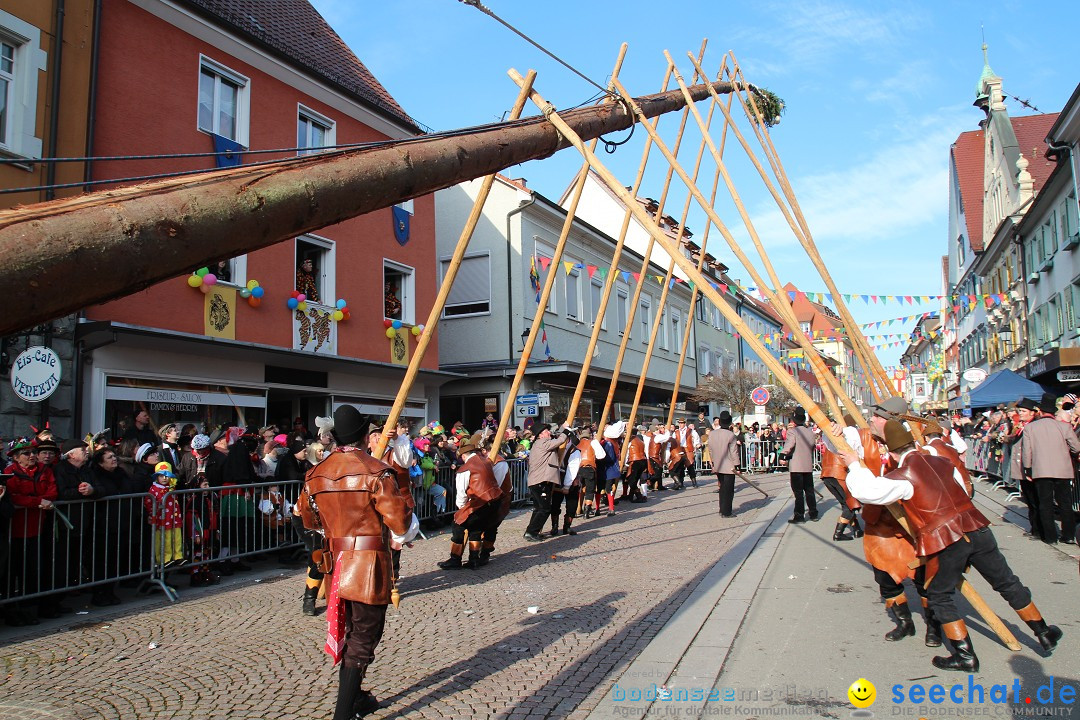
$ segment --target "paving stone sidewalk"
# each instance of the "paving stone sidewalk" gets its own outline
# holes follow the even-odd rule
[[[610,693],[613,683],[696,591],[762,512],[771,512],[761,494],[739,482],[735,519],[719,518],[714,485],[702,477],[701,488],[659,493],[644,505],[620,504],[616,516],[577,523],[578,535],[529,544],[521,538],[528,512],[516,512],[505,522],[492,564],[477,571],[441,571],[434,565],[448,554],[448,534],[415,543],[403,556],[402,608],[389,611],[386,633],[368,677],[369,686],[387,705],[372,718],[585,718]],[[234,576],[229,584],[206,590],[182,590],[180,603],[152,600],[0,634],[0,719],[172,718],[185,719],[330,718],[336,690],[336,673],[322,649],[326,620],[300,615],[303,570],[280,567],[268,559],[252,573]],[[756,476],[754,480],[772,494],[786,493],[787,475]]]

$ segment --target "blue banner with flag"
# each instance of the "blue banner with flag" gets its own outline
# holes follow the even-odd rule
[[[411,213],[399,206],[393,206],[392,209],[393,214],[394,232],[396,238],[399,243],[404,246],[409,240],[409,226],[411,217]]]

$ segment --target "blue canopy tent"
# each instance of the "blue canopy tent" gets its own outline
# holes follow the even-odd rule
[[[1026,397],[1038,403],[1046,391],[1041,385],[1009,370],[1001,370],[989,376],[981,383],[969,392],[969,407],[974,408],[981,408],[994,407],[999,404],[1007,404]]]

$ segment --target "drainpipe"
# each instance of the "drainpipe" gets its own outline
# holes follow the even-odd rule
[[[1022,239],[1019,233],[1014,230],[1012,242],[1017,245],[1021,271],[1021,282],[1024,288],[1023,292],[1021,320],[1024,324],[1025,356],[1026,356],[1025,369],[1031,364],[1030,344],[1030,339],[1027,335],[1027,319],[1030,313],[1029,302],[1029,295],[1027,289],[1027,280],[1028,270],[1026,264],[1026,255],[1022,243]]]
[[[102,14],[102,0],[95,0],[94,7],[90,74],[89,79],[85,157],[93,157],[96,109],[96,96],[98,80],[101,18]],[[88,160],[84,165],[84,182],[92,181],[92,161]],[[84,192],[89,192],[91,188],[88,184],[84,188]]]
[[[50,103],[49,134],[46,152],[48,158],[55,158],[57,153],[59,104],[60,100],[62,72],[62,57],[64,30],[65,0],[56,0],[56,12],[53,55],[54,69]],[[45,200],[51,200],[55,198],[55,189],[51,186],[55,184],[57,162],[48,162],[46,169],[46,181]]]

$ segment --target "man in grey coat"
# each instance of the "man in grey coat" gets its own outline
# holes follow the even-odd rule
[[[568,428],[568,423],[564,422],[554,438],[550,428],[544,427],[537,435],[530,450],[528,486],[533,505],[532,517],[524,534],[525,539],[533,542],[543,540],[541,533],[550,515],[553,488],[561,486],[563,461],[561,449],[570,440],[570,447],[577,446],[577,441]]]
[[[713,425],[707,436],[707,444],[718,483],[719,501],[719,514],[723,517],[734,517],[732,507],[735,483],[735,468],[738,462],[737,438],[731,430],[732,417],[728,411],[722,411],[719,417],[713,418]]]
[[[1061,542],[1069,544],[1075,543],[1076,521],[1072,505],[1071,483],[1075,481],[1075,472],[1072,455],[1080,454],[1080,442],[1070,425],[1055,418],[1056,407],[1052,396],[1045,396],[1040,408],[1043,414],[1024,427],[1021,442],[1021,462],[1025,479],[1029,478],[1034,482],[1038,500],[1037,504],[1043,543],[1056,544],[1059,538],[1055,521],[1055,504],[1062,521]]]
[[[789,427],[786,441],[782,453],[788,460],[791,487],[795,500],[794,514],[789,523],[805,523],[804,510],[804,502],[810,520],[817,521],[818,517],[813,481],[813,449],[815,445],[815,438],[813,432],[805,426],[806,418],[805,410],[799,406],[793,413],[794,427]]]

